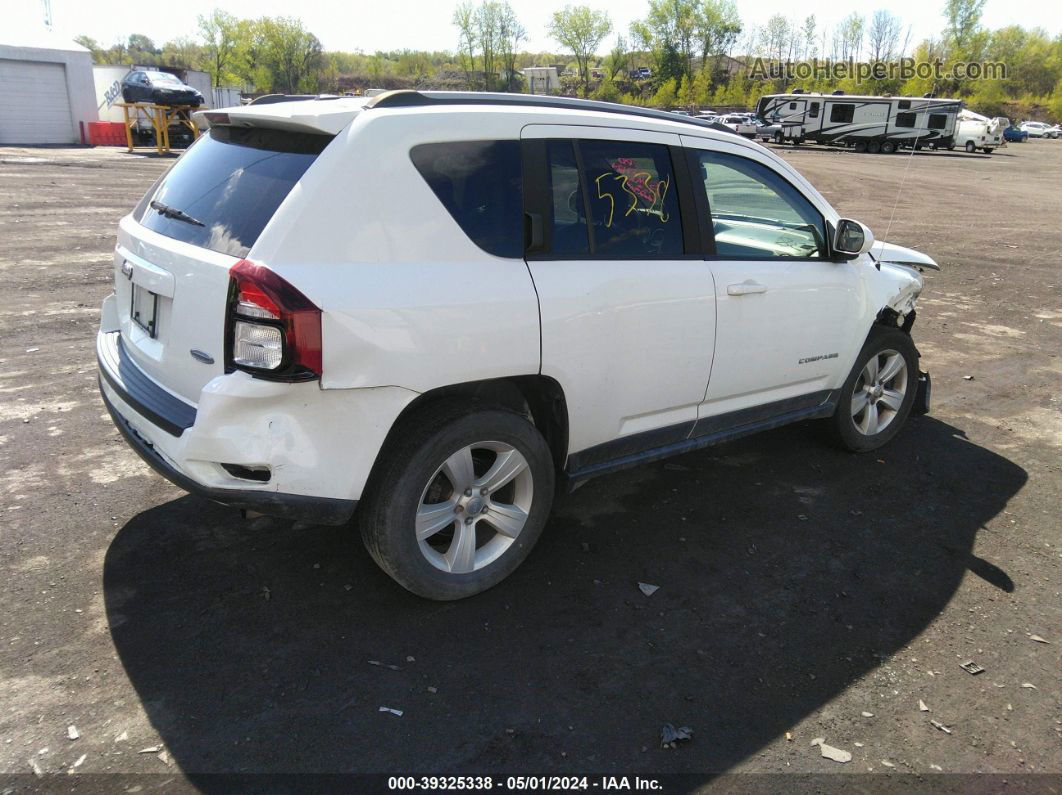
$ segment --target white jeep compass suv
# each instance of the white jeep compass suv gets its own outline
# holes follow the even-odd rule
[[[526,558],[547,520],[556,487],[798,420],[822,418],[849,451],[871,451],[895,436],[917,400],[928,408],[928,380],[910,336],[926,255],[874,241],[868,229],[839,215],[792,166],[759,145],[695,118],[604,103],[514,95],[397,91],[370,98],[303,98],[198,114],[207,130],[121,221],[114,262],[115,292],[104,301],[97,347],[103,399],[124,439],[155,469],[181,487],[228,506],[322,523],[357,522],[371,555],[401,586],[433,600],[466,597],[497,584]]]

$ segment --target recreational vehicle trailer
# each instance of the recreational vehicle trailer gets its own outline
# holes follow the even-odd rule
[[[860,151],[891,153],[902,147],[919,147],[931,145],[941,149],[953,146],[958,114],[962,107],[960,100],[929,98],[890,97],[805,93],[795,93],[763,96],[758,104],[756,114],[765,124],[780,124],[780,129],[774,137],[777,142],[791,141],[795,143],[810,141],[851,146]]]

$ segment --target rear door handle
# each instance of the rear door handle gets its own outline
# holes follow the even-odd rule
[[[743,282],[744,283],[728,285],[727,290],[727,294],[733,296],[738,296],[752,294],[765,293],[767,290],[767,286],[750,280]]]

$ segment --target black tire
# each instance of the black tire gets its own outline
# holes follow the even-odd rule
[[[526,418],[514,412],[461,400],[447,400],[432,404],[404,419],[390,436],[357,511],[362,538],[371,556],[386,573],[412,593],[432,600],[456,600],[477,594],[499,583],[523,562],[542,533],[551,509],[555,476],[551,453],[541,433]],[[464,447],[486,441],[499,442],[517,450],[526,459],[534,492],[523,528],[499,557],[481,568],[465,573],[455,573],[437,568],[423,552],[416,535],[416,514],[427,487],[434,481],[443,461]]]
[[[781,131],[775,131],[773,138],[774,142],[779,145],[784,143],[784,137]]]
[[[881,142],[875,140],[871,140],[866,143],[867,152],[874,154],[881,152]]]
[[[891,154],[897,151],[897,145],[894,141],[886,140],[881,143],[881,153],[886,154]]]
[[[994,151],[994,147],[984,147],[982,151],[986,154],[990,154]]]
[[[976,152],[976,144],[972,141],[967,141],[965,145],[965,149],[967,153],[972,153]]]
[[[865,153],[867,150],[867,145],[865,141],[857,141],[854,145],[854,151],[858,153]]]
[[[838,399],[838,408],[828,422],[834,441],[843,448],[852,452],[867,452],[881,447],[891,440],[899,431],[910,412],[918,390],[919,361],[916,349],[909,335],[899,329],[875,326],[858,356],[851,372],[841,389]],[[886,351],[893,351],[900,354],[906,367],[903,397],[900,406],[880,432],[872,434],[864,433],[858,426],[856,416],[865,418],[862,412],[853,417],[853,397],[858,383],[863,388],[864,369],[872,357],[879,357]],[[888,382],[894,388],[898,385],[895,378]]]

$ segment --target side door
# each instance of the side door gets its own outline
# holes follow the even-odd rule
[[[135,102],[139,100],[139,86],[137,82],[140,73],[135,71],[128,74],[123,80],[123,101],[130,102]]]
[[[715,329],[715,293],[711,271],[704,259],[692,190],[679,136],[627,129],[532,124],[523,129],[525,205],[528,214],[530,243],[526,259],[540,300],[542,373],[557,380],[564,390],[569,411],[569,471],[584,471],[594,465],[686,439],[694,424],[712,363]]]
[[[717,328],[715,359],[698,420],[756,409],[758,419],[821,405],[848,375],[842,369],[863,341],[857,338],[864,299],[858,263],[845,260],[831,261],[828,257],[826,212],[834,213],[800,190],[785,172],[752,148],[716,141],[683,137],[693,172],[699,211],[709,231],[711,252],[707,255],[716,286]]]
[[[134,76],[133,80],[135,101],[140,102],[151,101],[150,92],[150,82],[144,72],[137,72]]]

